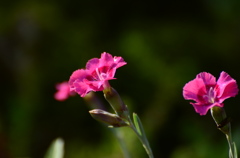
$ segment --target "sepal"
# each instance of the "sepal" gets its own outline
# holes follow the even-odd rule
[[[114,110],[118,116],[122,117],[120,118],[128,119],[129,113],[127,106],[128,105],[125,105],[117,91],[114,88],[110,87],[103,90],[103,91],[105,99],[107,100]]]
[[[216,106],[215,106],[211,108],[211,114],[216,124],[218,129],[223,132],[223,133],[228,135],[230,132],[230,118],[227,117],[225,112],[224,108]]]

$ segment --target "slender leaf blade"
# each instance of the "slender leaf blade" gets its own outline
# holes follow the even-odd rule
[[[134,124],[136,129],[139,134],[139,135],[143,136],[144,132],[141,121],[140,120],[140,119],[136,113],[133,113],[133,118]]]
[[[43,157],[46,158],[63,158],[64,154],[64,141],[60,138],[58,138],[54,140],[51,144],[45,156]]]
[[[235,142],[232,143],[233,147],[233,151],[234,149],[233,153],[234,151],[234,158],[238,158],[237,149]]]

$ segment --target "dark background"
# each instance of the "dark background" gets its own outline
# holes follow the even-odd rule
[[[122,56],[128,64],[118,69],[116,75],[117,79],[109,82],[119,93],[132,112],[136,112],[141,118],[154,153],[155,157],[174,158],[226,158],[228,154],[228,146],[225,137],[216,127],[209,113],[205,116],[201,116],[195,112],[192,106],[182,96],[182,87],[199,73],[203,71],[209,72],[218,78],[221,71],[225,71],[239,82],[240,78],[239,64],[240,54],[240,0],[226,0],[166,1],[77,1],[73,0],[51,1],[0,1],[0,69],[1,73],[0,138],[0,157],[6,158],[15,157],[23,157],[42,158],[52,140],[61,136],[65,142],[65,158],[107,158],[123,158],[122,153],[118,143],[111,130],[91,118],[88,112],[89,108],[84,100],[78,96],[72,97],[64,102],[54,101],[55,84],[67,80],[73,71],[79,68],[83,68],[88,60],[95,57],[99,58],[101,53],[105,51],[115,56]],[[233,136],[240,151],[240,114],[240,96],[225,101],[225,109],[227,113],[233,120],[232,124]],[[123,132],[130,154],[134,158],[143,158],[148,157],[135,135],[128,128],[118,129]],[[96,94],[104,101],[101,91]]]

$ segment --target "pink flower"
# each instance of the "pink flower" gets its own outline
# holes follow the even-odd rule
[[[57,92],[54,94],[54,98],[59,101],[62,101],[66,100],[69,96],[71,96],[75,94],[75,92],[71,91],[70,92],[70,88],[68,82],[65,81],[65,82],[60,83],[56,85]]]
[[[122,57],[115,57],[117,56],[112,57],[112,55],[108,53],[104,52],[103,52],[100,59],[96,58],[94,58],[88,61],[86,65],[86,69],[81,69],[74,71],[70,77],[69,81],[70,89],[78,93],[81,97],[83,97],[88,93],[91,91],[101,91],[105,89],[106,88],[110,87],[108,80],[116,79],[114,77],[117,68],[118,68],[126,64],[127,64],[123,59]]]
[[[191,103],[195,109],[195,111],[201,115],[206,115],[207,111],[211,108],[215,106],[223,107],[223,101],[228,98],[236,96],[238,92],[238,87],[236,81],[232,78],[225,72],[221,72],[219,79],[218,79],[216,83],[216,78],[212,75],[211,74],[206,72],[202,72],[197,75],[195,79],[187,83],[183,88],[183,97],[187,100],[192,100],[196,102],[197,103]]]

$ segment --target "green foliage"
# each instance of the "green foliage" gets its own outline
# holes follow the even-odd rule
[[[44,158],[63,158],[64,156],[64,141],[60,138],[58,138],[54,140],[48,150]]]

